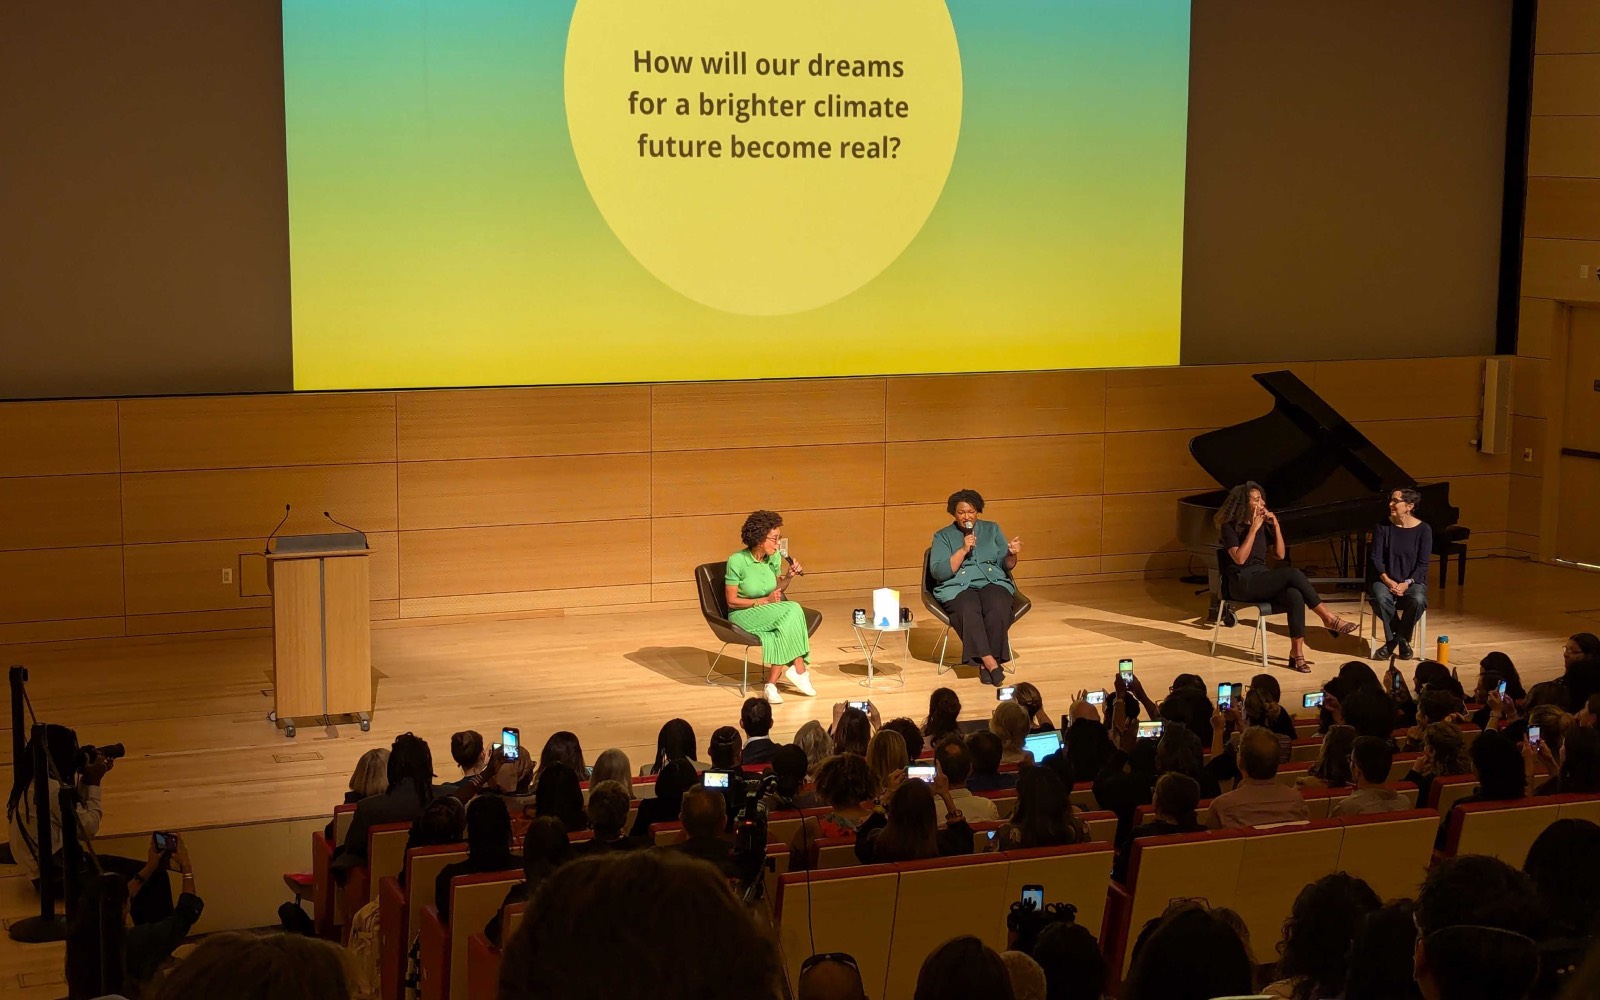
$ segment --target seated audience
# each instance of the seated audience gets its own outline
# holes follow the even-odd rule
[[[968,935],[952,939],[930,953],[921,966],[912,1000],[1014,1000],[1010,974],[1003,959],[977,937]]]
[[[580,781],[573,769],[559,759],[554,759],[539,768],[533,794],[535,817],[550,816],[560,819],[569,832],[575,832],[589,828]]]
[[[365,861],[370,827],[376,825],[416,820],[433,796],[433,768],[430,748],[425,741],[408,732],[396,737],[391,746],[387,770],[388,781],[385,793],[360,800],[338,856],[333,861],[334,870],[346,870]]]
[[[967,788],[966,782],[972,771],[972,759],[964,743],[958,738],[948,738],[937,747],[935,753],[935,764],[944,776],[953,802],[970,822],[992,821],[998,819],[998,812],[994,803],[988,799],[974,794]]]
[[[589,998],[649,998],[653,1000],[772,1000],[781,995],[781,972],[774,945],[729,890],[726,882],[711,867],[673,851],[639,851],[581,859],[560,867],[542,886],[503,952],[498,1000],[582,1000]]]
[[[449,923],[451,896],[451,881],[455,876],[507,871],[520,866],[520,860],[512,854],[512,827],[510,817],[503,802],[493,797],[476,797],[466,807],[466,836],[468,856],[464,860],[447,864],[438,873],[435,884],[435,905],[442,921]]]
[[[1518,999],[1527,997],[1538,975],[1539,957],[1536,942],[1544,931],[1545,922],[1532,880],[1496,858],[1475,855],[1441,860],[1426,876],[1416,902],[1415,923],[1420,940],[1415,949],[1415,978],[1426,1000]]]
[[[1413,960],[1416,941],[1413,902],[1403,899],[1390,902],[1364,916],[1351,943],[1346,984],[1341,1000],[1422,1000],[1415,980]]]
[[[873,735],[867,747],[866,760],[873,779],[875,797],[881,795],[887,787],[890,775],[905,769],[908,764],[907,750],[903,738],[894,730],[882,729]]]
[[[1422,733],[1429,724],[1448,722],[1458,724],[1465,719],[1461,700],[1449,691],[1432,686],[1421,692],[1419,700],[1412,708],[1416,723],[1407,731],[1402,749],[1408,752],[1419,752],[1422,748]]]
[[[1003,752],[1001,739],[986,730],[971,734],[964,742],[972,761],[971,772],[967,780],[967,788],[973,792],[984,792],[1011,789],[1016,787],[1018,775],[1014,772],[1000,773],[999,768]],[[1103,729],[1100,736],[1104,742]]]
[[[733,841],[724,835],[727,817],[725,800],[719,791],[696,785],[684,794],[680,815],[686,839],[666,849],[711,863],[726,877],[733,878],[738,874],[732,857]]]
[[[751,697],[746,699],[741,707],[740,726],[746,736],[740,762],[746,766],[770,763],[777,744],[769,737],[773,725],[771,706],[764,698]]]
[[[710,759],[710,769],[731,772],[739,768],[742,754],[742,739],[738,730],[731,726],[723,726],[714,730],[708,744],[708,755]]]
[[[189,955],[145,994],[146,1000],[209,1000],[225,997],[229,1000],[347,1000],[351,997],[344,956],[338,947],[314,938],[289,934],[260,934],[232,931],[207,935]]]
[[[1263,991],[1269,995],[1300,1000],[1340,996],[1348,974],[1348,953],[1364,918],[1381,907],[1382,901],[1366,882],[1342,872],[1325,876],[1305,886],[1297,896],[1283,930],[1283,941],[1279,946],[1280,956],[1275,972],[1278,980]]]
[[[1072,764],[1074,773],[1081,781],[1091,781],[1104,770],[1108,763],[1114,748],[1108,736],[1107,726],[1103,722],[1090,719],[1074,720],[1064,734],[1064,749]],[[982,773],[980,753],[974,741],[979,734],[974,734],[973,739],[968,739],[968,748],[973,753],[975,773]],[[970,780],[968,785],[976,791],[986,790]]]
[[[906,779],[903,772],[892,776],[886,807],[875,810],[858,828],[855,852],[862,864],[890,863],[972,853],[974,844],[971,827],[954,804],[941,774],[932,787],[919,780]],[[935,795],[943,802],[946,826],[942,829],[937,825]]]
[[[649,846],[647,840],[624,835],[631,802],[620,782],[608,780],[592,785],[586,808],[587,827],[593,831],[591,840],[577,844],[573,853],[580,856],[592,854],[631,850]]]
[[[1026,710],[1014,701],[1003,701],[996,704],[989,722],[989,731],[1000,738],[1002,743],[1001,762],[1009,764],[1033,764],[1032,756],[1023,745],[1029,730],[1029,722]]]
[[[1357,738],[1355,729],[1350,726],[1338,725],[1330,727],[1324,737],[1318,758],[1308,770],[1307,775],[1296,780],[1296,788],[1303,790],[1314,789],[1343,788],[1349,786],[1352,778],[1351,757],[1352,748]]]
[[[1052,719],[1044,710],[1042,696],[1038,688],[1030,682],[1022,682],[1015,685],[1013,699],[1028,712],[1030,733],[1055,731],[1056,727]]]
[[[1197,821],[1197,809],[1200,798],[1200,787],[1193,779],[1181,773],[1169,772],[1160,777],[1155,784],[1153,798],[1153,815],[1151,819],[1132,828],[1128,844],[1122,845],[1114,865],[1113,878],[1119,882],[1126,882],[1127,867],[1131,859],[1131,842],[1143,838],[1201,831],[1205,828]]]
[[[538,767],[540,771],[552,763],[559,762],[569,768],[580,781],[587,780],[589,773],[579,739],[573,732],[563,730],[555,732],[548,738],[541,751],[538,761]]]
[[[545,817],[534,820],[524,835],[522,861],[524,880],[510,889],[498,910],[486,925],[485,935],[492,942],[504,945],[501,932],[503,911],[510,905],[527,901],[544,880],[572,856],[572,846],[567,832],[558,819]]]
[[[1600,827],[1587,819],[1566,818],[1556,820],[1544,829],[1529,848],[1522,870],[1533,882],[1540,903],[1549,921],[1549,932],[1552,937],[1591,938],[1600,932],[1600,872]]]
[[[1524,755],[1532,754],[1545,771],[1548,778],[1537,787],[1535,794],[1600,794],[1600,731],[1577,725],[1573,716],[1568,718],[1574,719],[1561,743],[1558,754],[1553,757],[1547,743],[1542,738],[1537,748],[1524,743]]]
[[[930,695],[928,714],[922,727],[922,732],[929,742],[936,745],[952,735],[961,735],[959,716],[961,709],[961,703],[956,691],[946,687],[935,688]]]
[[[802,790],[806,780],[808,763],[805,751],[795,744],[785,744],[776,749],[771,761],[771,775],[775,782],[773,790],[764,797],[763,802],[769,813],[816,807],[823,804],[814,792],[806,792]]]
[[[873,811],[870,802],[874,794],[872,778],[864,757],[852,754],[842,754],[829,758],[823,765],[817,777],[817,792],[831,810],[820,816],[809,816],[805,818],[790,844],[790,870],[803,870],[810,865],[811,846],[821,839],[835,839],[856,836]]]
[[[1247,948],[1232,924],[1218,912],[1191,903],[1174,905],[1164,915],[1149,922],[1135,944],[1120,1000],[1212,1000],[1219,997],[1241,997],[1253,994],[1253,965]]]
[[[818,770],[825,759],[832,755],[832,741],[821,721],[809,720],[796,732],[794,743],[805,752],[807,760],[807,781],[814,781]]]
[[[801,963],[796,1000],[867,1000],[858,964],[852,955],[837,952],[810,955]]]
[[[1588,728],[1595,728],[1600,721],[1600,691],[1590,696],[1584,705],[1577,713],[1575,718],[1578,725]]]
[[[1404,810],[1412,807],[1404,796],[1385,786],[1393,763],[1393,751],[1389,742],[1371,737],[1357,737],[1351,749],[1350,761],[1355,790],[1347,797],[1333,806],[1329,813],[1331,818],[1376,814]]]
[[[1264,673],[1252,676],[1246,694],[1246,720],[1248,725],[1264,727],[1292,741],[1298,737],[1292,716],[1281,704],[1281,686],[1274,676]],[[1252,691],[1256,696],[1253,706],[1249,696]]]
[[[1125,844],[1133,826],[1137,809],[1151,802],[1154,785],[1159,775],[1158,765],[1159,747],[1171,737],[1172,746],[1185,737],[1193,739],[1185,727],[1175,727],[1160,740],[1146,738],[1135,740],[1128,751],[1113,748],[1101,772],[1094,776],[1092,786],[1094,800],[1099,807],[1114,812],[1118,820],[1116,843]]]
[[[1175,728],[1165,732],[1156,745],[1155,770],[1158,775],[1173,772],[1184,774],[1194,780],[1200,787],[1202,798],[1209,799],[1220,795],[1220,786],[1215,776],[1207,770],[1204,764],[1203,743],[1189,728]]]
[[[1588,631],[1571,635],[1562,647],[1564,672],[1559,682],[1565,686],[1567,696],[1564,708],[1570,709],[1583,706],[1592,695],[1600,691],[1600,638]]]
[[[699,783],[699,776],[692,762],[684,758],[677,758],[667,763],[658,774],[654,797],[641,800],[630,833],[635,838],[648,839],[651,824],[678,822],[683,794],[691,787]]]
[[[151,838],[144,866],[127,880],[88,878],[79,883],[80,897],[67,923],[65,972],[71,997],[99,997],[116,981],[129,997],[140,997],[203,913],[204,904],[197,892],[194,872],[182,835],[177,835],[176,847],[170,852],[160,850]],[[158,877],[165,883],[168,871],[182,874],[182,890],[170,913],[161,919],[135,924],[131,915],[129,892]],[[101,926],[101,912],[121,914],[121,979],[113,979],[103,964],[116,953],[107,950],[116,937]],[[102,899],[102,893],[111,893],[111,899]]]
[[[1400,720],[1394,701],[1383,691],[1362,686],[1344,696],[1340,701],[1341,722],[1354,728],[1357,734],[1382,739],[1390,739]]]
[[[1051,922],[1040,931],[1030,953],[1044,971],[1047,985],[1046,1000],[1102,1000],[1106,992],[1106,962],[1092,931],[1075,923]]]
[[[344,800],[344,804],[354,804],[366,798],[383,794],[387,789],[388,780],[387,768],[390,752],[388,748],[374,748],[366,751],[358,761],[352,773]]]
[[[658,774],[671,760],[680,759],[688,760],[697,773],[709,765],[697,759],[697,742],[694,729],[688,722],[680,718],[674,718],[663,724],[658,734],[656,754],[652,764],[639,770],[641,776]]]
[[[1048,985],[1042,967],[1029,955],[1021,951],[1009,950],[999,954],[1008,973],[1015,1000],[1047,1000]]]
[[[1474,715],[1471,721],[1483,729],[1488,719],[1488,697],[1490,693],[1497,693],[1500,683],[1506,683],[1505,696],[1515,703],[1525,702],[1527,693],[1517,669],[1509,656],[1501,651],[1490,651],[1480,660],[1478,676],[1471,700],[1474,704],[1482,706]]]
[[[1238,761],[1243,777],[1238,787],[1214,799],[1210,811],[1210,828],[1235,828],[1307,820],[1309,813],[1304,799],[1297,790],[1278,783],[1275,779],[1279,765],[1278,742],[1275,734],[1261,727],[1251,727],[1242,734],[1238,754]]]
[[[450,748],[452,758],[461,771],[461,776],[453,781],[439,784],[440,791],[453,790],[461,785],[465,780],[483,771],[488,759],[488,749],[481,734],[472,730],[468,730],[454,733],[451,738]]]
[[[1423,748],[1403,780],[1417,784],[1419,805],[1428,803],[1431,786],[1435,778],[1471,773],[1472,767],[1467,755],[1460,730],[1453,723],[1436,723],[1424,728],[1422,735]]]
[[[915,761],[920,758],[927,746],[925,739],[916,723],[908,717],[899,717],[885,722],[882,728],[899,733],[904,741],[908,760]]]
[[[616,748],[610,748],[601,753],[593,766],[590,780],[591,788],[605,781],[619,782],[630,801],[633,797],[632,766],[625,752]]]
[[[1436,839],[1436,849],[1444,847],[1453,812],[1462,805],[1473,802],[1522,799],[1526,794],[1527,777],[1523,757],[1517,748],[1498,732],[1486,731],[1477,738],[1470,749],[1470,756],[1478,781],[1474,792],[1457,800],[1443,818]]]
[[[847,707],[841,708],[841,704],[835,706],[836,717],[832,731],[832,753],[836,755],[847,753],[865,757],[872,732],[872,724],[868,715],[858,709]]]
[[[1033,767],[1023,770],[1019,776],[1017,804],[1010,820],[998,829],[995,840],[1000,850],[1057,846],[1088,842],[1088,829],[1075,814],[1070,795],[1070,789],[1065,786],[1053,768]]]
[[[407,851],[419,847],[460,844],[465,838],[466,811],[460,800],[452,796],[442,796],[431,800],[418,818],[412,822],[405,847]],[[403,866],[399,876],[400,883],[404,884],[405,873]]]

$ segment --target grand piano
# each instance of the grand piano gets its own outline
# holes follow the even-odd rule
[[[1290,371],[1255,374],[1254,379],[1274,397],[1275,407],[1264,416],[1196,436],[1189,449],[1200,466],[1225,488],[1250,480],[1263,486],[1271,508],[1292,545],[1325,539],[1363,539],[1368,530],[1388,517],[1387,494],[1395,488],[1410,487],[1422,494],[1416,515],[1431,525],[1437,545],[1459,518],[1459,509],[1449,503],[1449,482],[1419,484]],[[1181,498],[1177,505],[1178,539],[1214,572],[1219,533],[1212,519],[1227,497],[1227,488]],[[1358,583],[1363,572],[1364,545],[1343,546],[1343,576]]]

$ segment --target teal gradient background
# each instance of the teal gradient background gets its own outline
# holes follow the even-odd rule
[[[962,58],[964,97],[960,142],[943,194],[916,240],[881,275],[842,299],[802,314],[742,317],[697,304],[660,283],[625,251],[593,204],[568,141],[563,98],[563,65],[570,0],[411,0],[285,0],[283,7],[295,380],[299,389],[594,382],[1149,365],[1178,363],[1190,17],[1188,0],[949,0]],[[751,338],[781,345],[752,367]]]

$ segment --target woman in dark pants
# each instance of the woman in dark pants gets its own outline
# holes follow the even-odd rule
[[[983,498],[974,490],[960,490],[950,496],[946,508],[955,520],[935,533],[930,546],[928,571],[936,584],[933,593],[949,616],[950,623],[961,640],[966,660],[978,667],[981,682],[1004,685],[1003,663],[1011,658],[1008,638],[1015,588],[1010,574],[1017,562],[1022,544],[1019,538],[1009,540],[995,523],[977,518],[984,508]]]
[[[1267,567],[1267,554],[1269,547],[1278,561],[1286,558],[1286,542],[1273,514],[1266,506],[1263,489],[1252,481],[1233,487],[1216,516],[1223,556],[1219,561],[1232,601],[1268,602],[1283,608],[1288,613],[1291,644],[1289,667],[1300,673],[1310,672],[1305,655],[1305,612],[1310,609],[1335,636],[1353,633],[1358,626],[1330,612],[1302,571],[1291,566]]]

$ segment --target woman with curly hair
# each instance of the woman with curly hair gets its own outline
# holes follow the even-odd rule
[[[1365,918],[1382,907],[1382,901],[1373,889],[1362,879],[1341,872],[1326,876],[1304,887],[1299,893],[1285,922],[1276,972],[1279,978],[1263,991],[1270,996],[1301,1000],[1342,995],[1348,969],[1348,954]]]
[[[1003,663],[1011,658],[1008,634],[1012,621],[1015,586],[1011,576],[1022,547],[1021,539],[1008,539],[995,522],[978,520],[985,502],[978,492],[964,488],[949,496],[947,508],[954,522],[935,532],[930,547],[928,568],[935,585],[933,594],[949,616],[950,624],[961,640],[966,661],[977,666],[981,682],[998,687],[1004,685]]]
[[[741,528],[741,540],[745,547],[731,555],[726,563],[725,583],[730,622],[760,638],[763,663],[768,665],[764,691],[767,702],[780,705],[783,700],[776,686],[780,676],[803,695],[813,698],[816,693],[808,674],[809,636],[805,614],[800,605],[785,600],[784,590],[802,570],[799,564],[780,553],[782,517],[774,511],[756,510],[747,517]]]
[[[1270,603],[1287,611],[1291,641],[1289,668],[1305,674],[1310,668],[1305,655],[1305,611],[1314,612],[1334,636],[1352,634],[1358,626],[1331,612],[1301,570],[1291,566],[1267,567],[1267,554],[1269,547],[1278,561],[1286,558],[1286,541],[1275,516],[1267,507],[1262,486],[1248,481],[1232,488],[1215,518],[1224,557],[1218,561],[1231,600]]]

